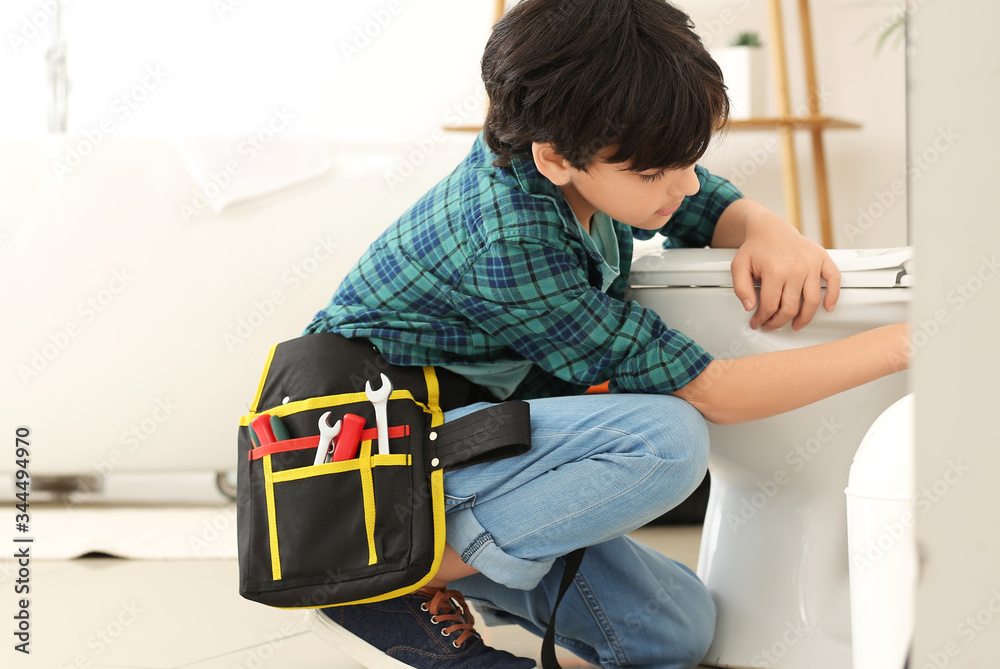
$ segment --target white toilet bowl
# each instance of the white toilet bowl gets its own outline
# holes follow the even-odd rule
[[[895,374],[779,416],[731,426],[710,425],[712,483],[697,572],[714,596],[718,610],[716,638],[703,663],[720,667],[773,667],[783,669],[843,669],[851,666],[851,631],[847,523],[844,494],[853,457],[874,419],[908,391],[906,373]],[[842,273],[842,293],[833,314],[820,307],[809,326],[795,333],[789,325],[772,332],[750,330],[749,316],[733,293],[730,266],[734,249],[674,249],[637,257],[632,264],[632,298],[657,312],[670,327],[684,332],[717,358],[730,358],[807,346],[839,339],[879,326],[907,320],[910,297],[912,248],[829,251]]]

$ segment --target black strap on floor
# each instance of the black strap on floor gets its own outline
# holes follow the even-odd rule
[[[564,595],[571,585],[578,571],[586,548],[579,548],[568,554],[565,559],[564,572],[543,641],[541,651],[542,669],[561,669],[555,655],[555,634],[556,612]]]

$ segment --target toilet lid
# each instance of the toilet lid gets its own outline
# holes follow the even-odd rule
[[[729,287],[733,285],[730,268],[737,249],[702,248],[698,249],[681,248],[664,250],[637,256],[631,266],[630,285],[635,287],[700,286],[714,286]],[[840,270],[842,287],[903,287],[912,285],[914,249],[910,246],[878,249],[837,249],[827,250],[830,256]]]

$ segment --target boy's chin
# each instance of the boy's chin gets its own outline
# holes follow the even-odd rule
[[[672,217],[672,213],[666,216],[656,215],[642,222],[626,223],[627,224],[638,229],[649,230],[657,230],[664,226]]]

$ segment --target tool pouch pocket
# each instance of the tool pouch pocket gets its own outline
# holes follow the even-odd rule
[[[240,420],[238,439],[237,512],[240,594],[248,599],[283,608],[313,608],[375,601],[400,596],[423,586],[437,572],[445,545],[443,474],[444,470],[523,453],[531,447],[528,405],[522,401],[497,404],[444,424],[443,411],[467,404],[475,395],[474,387],[462,378],[431,367],[397,367],[387,362],[369,342],[320,332],[273,346],[249,413]],[[365,421],[351,458],[316,463],[320,439],[320,418],[329,411],[329,426],[350,414]],[[365,391],[367,382],[379,389],[382,374],[392,382],[392,392],[387,401],[388,449],[379,449],[376,412]],[[251,433],[261,417],[277,428],[271,438],[254,441]]]

